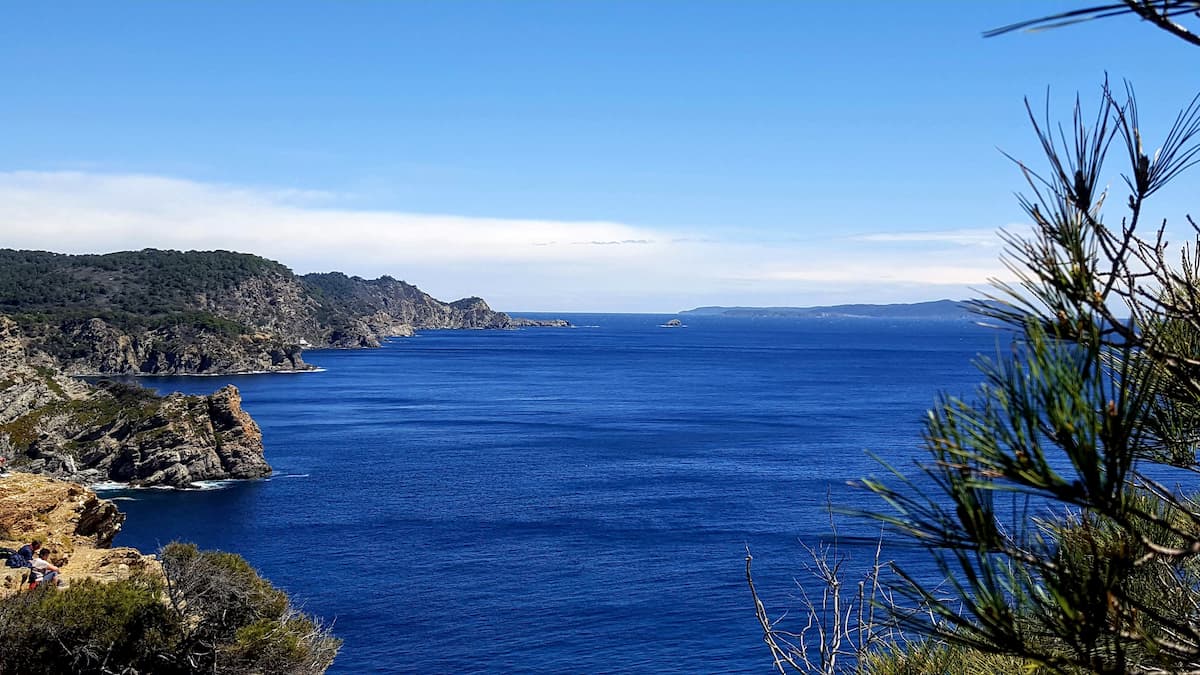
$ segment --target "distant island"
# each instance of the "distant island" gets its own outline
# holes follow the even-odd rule
[[[935,301],[905,304],[854,304],[808,307],[731,307],[709,306],[679,312],[680,315],[705,316],[737,318],[751,318],[886,319],[967,320],[973,316],[965,302],[944,299]]]

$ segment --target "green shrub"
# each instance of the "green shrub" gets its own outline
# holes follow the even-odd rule
[[[175,621],[161,600],[161,585],[150,577],[138,576],[126,581],[107,584],[85,579],[60,592],[48,585],[36,590],[20,592],[0,603],[0,672],[43,673],[104,673],[103,664],[120,664],[141,672],[156,672],[155,655],[174,650]]]
[[[152,673],[167,675],[199,672],[218,673],[264,673],[320,675],[332,664],[341,643],[325,626],[291,608],[286,594],[261,577],[244,559],[235,554],[198,550],[194,545],[174,543],[162,550],[165,578],[143,574],[109,583],[81,579],[62,591],[51,587],[21,591],[0,600],[0,673]]]

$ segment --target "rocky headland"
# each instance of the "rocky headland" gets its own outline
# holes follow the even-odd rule
[[[64,375],[56,369],[56,361],[30,343],[13,320],[0,316],[0,457],[12,468],[81,482],[118,481],[136,485],[188,487],[197,481],[234,478],[254,478],[268,475],[271,470],[264,458],[260,429],[242,408],[238,389],[229,385],[209,396],[159,395],[137,386],[110,381],[94,385]]]
[[[313,369],[301,358],[304,348],[372,348],[389,338],[411,336],[415,331],[441,329],[491,329],[568,326],[566,321],[521,319],[491,309],[482,298],[471,297],[449,302],[438,300],[413,285],[387,276],[369,280],[336,272],[298,275],[279,263],[253,255],[221,251],[165,251],[150,249],[101,255],[75,255],[0,249],[0,313],[14,318],[30,343],[52,358],[62,372],[72,375],[206,374],[303,371]]]

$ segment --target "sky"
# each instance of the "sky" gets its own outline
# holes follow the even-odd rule
[[[1039,154],[1023,105],[1024,99],[1064,120],[1078,92],[1091,111],[1105,77],[1134,84],[1150,146],[1200,87],[1200,50],[1128,17],[985,39],[983,30],[1081,5],[1076,2],[888,2],[599,0],[142,2],[19,3],[5,7],[0,39],[0,246],[74,253],[156,248],[238,250],[279,260],[299,273],[334,270],[367,277],[391,274],[446,300],[478,294],[505,311],[673,312],[701,305],[807,306],[851,302],[905,302],[978,296],[992,277],[1007,278],[998,231],[1028,228],[1014,194],[1023,188],[1021,174],[1001,150],[1039,166]],[[1198,183],[1187,174],[1156,200],[1162,216],[1181,224]],[[1115,166],[1109,184],[1122,188]]]

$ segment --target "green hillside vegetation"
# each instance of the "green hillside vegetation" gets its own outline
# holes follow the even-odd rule
[[[43,406],[0,426],[0,435],[6,436],[11,446],[19,454],[28,450],[41,436],[40,424],[46,417],[64,416],[67,421],[65,428],[71,432],[82,434],[81,438],[66,441],[61,448],[77,458],[84,452],[94,450],[102,437],[102,432],[110,431],[120,424],[132,429],[135,434],[151,435],[167,426],[165,418],[154,422],[162,407],[163,400],[149,389],[108,380],[98,383],[96,395],[86,399],[62,400]],[[198,419],[193,424],[202,429],[204,422]],[[46,383],[53,384],[53,380],[48,378]]]
[[[48,585],[33,591],[21,591],[0,600],[0,672],[40,674],[77,673],[239,673],[322,674],[333,661],[341,643],[324,626],[292,607],[285,593],[264,580],[240,555],[198,550],[194,545],[174,543],[165,547],[161,554],[165,577],[143,573],[111,584],[86,579],[60,591]]]
[[[61,329],[95,318],[124,331],[178,327],[188,334],[208,333],[231,337],[247,333],[251,329],[240,322],[197,308],[197,297],[230,291],[246,279],[263,274],[292,278],[292,272],[280,264],[257,256],[226,251],[186,252],[149,249],[100,255],[67,255],[48,252],[0,249],[0,313],[11,315],[25,333],[53,355],[68,359],[81,357],[90,351],[91,345],[73,338]]]
[[[386,275],[374,280],[368,280],[338,272],[305,274],[299,278],[303,286],[319,304],[318,319],[326,325],[339,324],[352,317],[368,315],[385,308],[379,298],[386,293],[391,298],[397,296],[416,302],[422,301],[426,296],[417,287]]]
[[[63,360],[87,359],[95,350],[98,336],[86,326],[91,319],[101,319],[108,328],[142,339],[147,331],[157,331],[151,340],[141,339],[140,344],[171,348],[198,344],[203,336],[215,336],[215,343],[235,345],[237,336],[275,334],[282,340],[298,342],[301,338],[316,344],[353,332],[360,321],[384,311],[392,322],[410,323],[412,327],[453,327],[455,312],[469,314],[472,328],[479,324],[480,299],[470,298],[447,304],[436,300],[413,285],[386,275],[372,281],[338,272],[297,275],[282,264],[255,255],[223,251],[181,251],[148,249],[99,255],[71,255],[40,251],[0,249],[0,312],[16,319],[24,334],[49,353]],[[487,323],[506,326],[506,316],[494,312],[496,319]]]
[[[225,251],[182,251],[149,249],[98,255],[69,255],[47,252],[0,249],[0,313],[16,314],[71,315],[73,310],[106,313],[110,316],[157,316],[195,310],[196,296],[227,291],[249,278],[261,275],[294,276],[287,267],[259,256]]]

